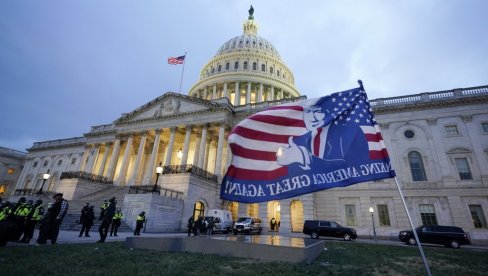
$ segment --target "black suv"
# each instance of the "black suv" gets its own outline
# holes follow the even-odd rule
[[[319,238],[320,236],[335,237],[343,238],[344,240],[349,241],[357,238],[356,230],[351,228],[343,227],[337,223],[332,221],[310,220],[306,220],[303,229],[303,233],[310,236],[315,239]]]
[[[468,234],[464,232],[462,228],[454,226],[420,226],[416,228],[416,232],[421,243],[427,243],[444,245],[450,247],[454,248],[458,248],[462,245],[471,243]],[[411,245],[415,245],[416,243],[415,238],[412,231],[406,230],[399,232],[399,238],[401,241]]]

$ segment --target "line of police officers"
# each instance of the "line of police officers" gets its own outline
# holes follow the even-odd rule
[[[56,243],[57,238],[62,221],[67,212],[68,204],[61,193],[57,193],[52,197],[56,200],[48,205],[46,215],[41,199],[37,199],[34,204],[33,200],[27,201],[25,197],[21,197],[15,205],[7,201],[0,204],[0,246],[4,246],[9,241],[14,241],[29,244],[33,236],[36,226],[39,225],[40,232],[37,241],[40,244],[45,244],[47,239],[50,239],[52,244]]]

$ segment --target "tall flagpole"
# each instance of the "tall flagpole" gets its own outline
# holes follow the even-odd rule
[[[403,194],[396,176],[394,178],[399,192],[408,218],[418,247],[427,273],[427,275],[431,276],[431,274],[429,266],[420,242],[416,231],[412,220],[407,207]]]
[[[394,178],[401,198],[407,215],[409,221],[418,247],[424,264],[427,275],[431,276],[431,274],[429,266],[417,234],[412,220],[405,201],[404,196],[400,187],[399,181],[398,180],[396,176]],[[362,91],[365,91],[364,88],[362,80],[358,80],[359,85]]]
[[[181,92],[181,89],[183,77],[184,71],[186,60],[187,51],[186,53],[185,51],[185,57],[183,62],[183,66],[181,75],[179,89],[178,94],[182,93]]]

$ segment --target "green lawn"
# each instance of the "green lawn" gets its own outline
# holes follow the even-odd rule
[[[424,266],[416,247],[369,244],[326,240],[326,250],[311,264],[293,264],[281,262],[262,262],[248,259],[189,253],[166,252],[126,248],[122,242],[114,242],[103,244],[59,244],[55,246],[6,247],[0,248],[0,275],[160,275],[348,275],[425,275]],[[432,275],[488,275],[488,251],[474,251],[463,249],[457,250],[439,247],[424,247],[424,251],[429,262]]]

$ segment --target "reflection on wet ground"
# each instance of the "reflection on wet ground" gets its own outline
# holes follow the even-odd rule
[[[318,242],[317,240],[306,239],[304,238],[287,237],[275,235],[237,235],[235,236],[212,236],[211,239],[231,241],[249,243],[269,245],[278,246],[292,247],[301,248],[305,248],[310,246]]]

